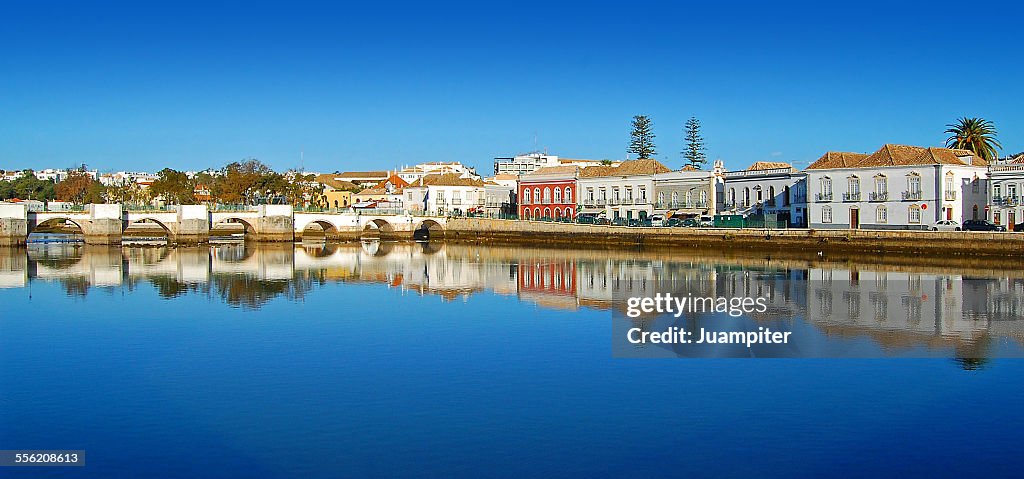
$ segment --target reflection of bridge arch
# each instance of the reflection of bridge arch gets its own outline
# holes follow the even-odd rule
[[[420,222],[413,231],[413,240],[425,240],[436,239],[444,236],[444,229],[442,225],[433,219],[427,219]]]

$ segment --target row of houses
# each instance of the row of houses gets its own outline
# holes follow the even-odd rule
[[[926,229],[941,220],[987,219],[997,224],[1013,225],[1024,219],[1024,157],[988,163],[967,150],[887,144],[873,153],[827,152],[801,172],[787,163],[757,162],[742,171],[725,171],[720,161],[710,170],[683,169],[671,170],[655,160],[633,160],[614,165],[541,167],[521,177],[517,190],[519,218],[527,219],[573,220],[582,215],[594,215],[612,220],[662,216],[735,215],[744,217],[770,215],[792,226],[817,228]]]

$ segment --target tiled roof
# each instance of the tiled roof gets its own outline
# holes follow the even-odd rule
[[[502,173],[504,174],[498,174],[496,175],[491,179],[496,180],[517,180],[519,176],[512,174],[508,174]]]
[[[903,145],[886,144],[877,151],[856,164],[857,167],[919,165],[938,164],[985,166],[988,164],[969,152],[963,152],[959,155],[952,149],[931,147],[927,148]],[[971,156],[970,164],[964,160],[960,156]]]
[[[372,188],[367,188],[357,193],[357,196],[364,195],[362,196],[379,195],[385,195],[389,194],[384,187],[370,187]],[[393,190],[390,194],[397,195],[401,195],[402,191],[401,187]]]
[[[355,191],[359,189],[359,187],[353,183],[340,179],[334,174],[320,174],[315,179],[316,182],[323,184],[335,190],[344,190]]]
[[[867,157],[867,154],[844,152],[830,152],[826,153],[816,161],[809,165],[807,169],[848,168]]]
[[[379,183],[374,187],[380,188],[384,188],[387,183],[391,183],[391,185],[398,188],[402,188],[409,185],[409,183],[395,174],[392,175]]]
[[[843,168],[889,166],[930,165],[941,164],[971,166],[987,166],[987,162],[968,151],[934,147],[921,147],[905,145],[886,144],[877,151],[869,155],[861,155],[853,153],[838,153],[830,152],[809,166],[808,169]]]
[[[1024,163],[1024,154],[1022,154],[1017,156],[1011,160],[1011,163],[1020,164]]]
[[[608,166],[592,166],[585,168],[580,171],[580,177],[587,177],[622,176],[646,175],[670,172],[671,170],[656,160],[650,159],[639,159],[635,160],[624,161],[618,167]]]
[[[523,176],[526,178],[533,176],[537,176],[557,174],[574,174],[579,171],[579,167],[572,165],[566,166],[541,167],[530,173]]]
[[[331,175],[336,178],[383,178],[388,178],[388,171],[367,171],[365,172],[344,172]]]
[[[788,163],[782,162],[776,162],[758,161],[753,164],[747,168],[747,171],[765,170],[778,169],[791,169],[792,165]]]
[[[480,187],[484,186],[483,180],[472,178],[463,178],[459,173],[447,173],[445,174],[436,174],[428,175],[419,180],[415,181],[411,186],[474,186]]]

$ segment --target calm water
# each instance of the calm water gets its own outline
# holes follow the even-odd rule
[[[308,245],[259,248],[232,243],[200,248],[97,248],[66,244],[32,245],[26,250],[0,250],[0,449],[85,449],[86,468],[4,469],[2,477],[348,477],[408,475],[482,477],[565,476],[643,477],[648,476],[1016,476],[1023,465],[1017,450],[1024,421],[1021,403],[1024,360],[993,357],[1019,354],[1024,328],[1016,322],[1024,294],[1021,271],[1005,271],[1005,264],[875,258],[875,265],[840,258],[767,258],[669,252],[619,252],[370,243],[359,245]],[[613,298],[624,291],[641,291],[657,281],[708,280],[716,287],[763,288],[765,274],[786,280],[773,295],[775,317],[753,320],[794,321],[809,332],[806,347],[851,349],[884,359],[692,359],[662,349],[663,359],[614,359],[611,352]],[[982,320],[958,313],[973,304],[988,313]]]

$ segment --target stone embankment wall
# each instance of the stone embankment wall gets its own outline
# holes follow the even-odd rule
[[[784,230],[701,228],[632,227],[486,219],[482,218],[449,219],[445,234],[445,240],[460,242],[487,242],[515,244],[557,245],[569,247],[593,246],[638,247],[677,247],[693,249],[739,250],[770,252],[798,250],[807,253],[869,253],[904,254],[1003,256],[1024,256],[1024,233],[945,232],[793,229]]]

